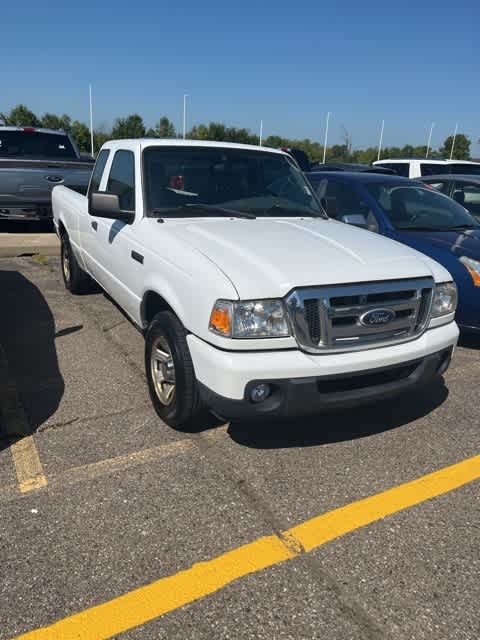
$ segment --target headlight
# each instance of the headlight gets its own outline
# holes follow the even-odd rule
[[[432,318],[434,318],[450,314],[455,312],[457,304],[457,290],[456,286],[452,281],[447,283],[439,284],[435,285],[434,296],[432,306]]]
[[[475,260],[467,257],[463,255],[459,260],[466,268],[470,274],[473,280],[474,286],[480,287],[480,261]]]
[[[290,333],[283,302],[275,299],[242,302],[218,300],[212,310],[209,326],[210,331],[222,336],[239,339],[244,339],[288,337]]]

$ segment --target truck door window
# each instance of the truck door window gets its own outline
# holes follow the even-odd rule
[[[100,152],[97,158],[90,182],[89,189],[89,193],[99,191],[101,180],[109,154],[109,150],[103,148]]]
[[[115,153],[109,175],[106,191],[118,195],[119,199],[120,209],[127,211],[135,211],[135,180],[134,157],[133,151],[121,150]]]

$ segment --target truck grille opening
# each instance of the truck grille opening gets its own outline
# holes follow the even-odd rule
[[[428,322],[433,294],[434,281],[427,278],[410,280],[300,289],[293,291],[287,299],[287,305],[297,341],[301,347],[310,352],[317,353],[327,350],[338,350],[345,351],[371,347],[412,339],[424,331]]]
[[[319,393],[333,393],[353,391],[386,384],[408,378],[416,369],[419,365],[421,361],[411,363],[390,369],[381,371],[331,379],[332,380],[318,380],[317,385]]]

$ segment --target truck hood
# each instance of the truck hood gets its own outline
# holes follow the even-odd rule
[[[232,219],[225,220],[169,221],[161,228],[176,236],[177,241],[186,242],[218,266],[231,281],[241,299],[282,297],[295,287],[387,280],[431,276],[438,282],[451,279],[447,271],[431,259],[406,246],[373,233],[330,220],[316,219],[274,219],[254,220]]]

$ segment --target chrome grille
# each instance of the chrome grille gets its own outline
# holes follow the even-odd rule
[[[299,346],[310,353],[320,353],[326,351],[348,351],[375,347],[413,339],[425,330],[429,318],[434,284],[431,278],[326,287],[317,287],[296,289],[286,299],[291,323]],[[392,312],[393,319],[387,323],[379,325],[366,325],[360,321],[365,315],[374,310]]]

